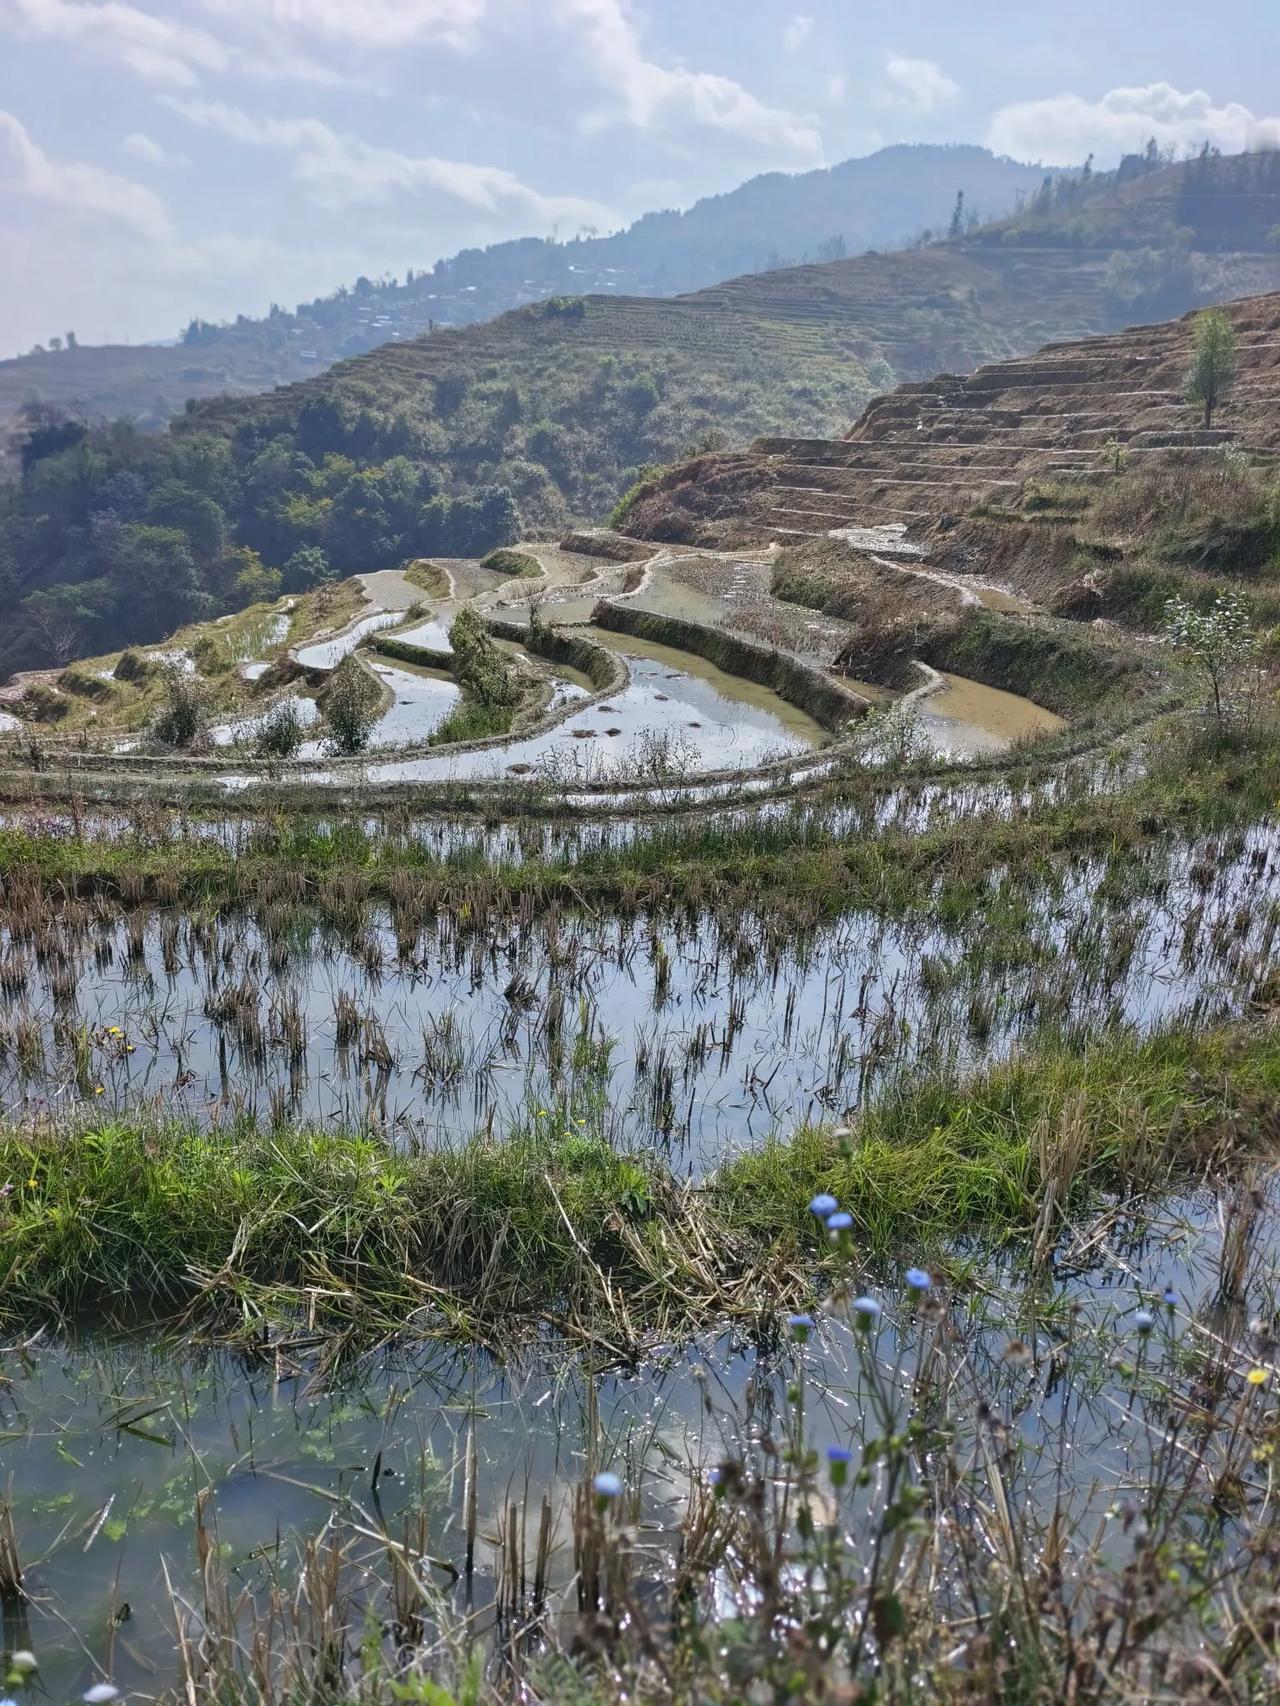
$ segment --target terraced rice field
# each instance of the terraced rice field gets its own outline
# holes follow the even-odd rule
[[[0,1593],[7,1686],[17,1695],[293,1704],[803,1700],[911,1702],[1265,1700],[1274,1696],[1278,1322],[1276,1187],[1280,748],[1272,645],[1240,587],[1180,562],[1175,584],[1208,629],[1080,620],[1058,594],[1088,548],[1090,589],[1132,548],[1118,525],[1179,473],[1249,541],[1274,497],[1268,313],[1238,309],[1242,385],[1219,430],[1161,425],[1188,333],[1177,326],[899,391],[838,441],[782,440],[656,477],[625,520],[634,535],[524,544],[543,572],[512,579],[463,560],[414,576],[393,568],[21,689],[17,732],[0,733],[0,1315]],[[1191,498],[1160,535],[1166,554],[1203,538]],[[1225,608],[1232,652],[1212,679],[1207,649]]]

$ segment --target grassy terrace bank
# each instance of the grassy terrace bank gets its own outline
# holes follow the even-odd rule
[[[1280,793],[1280,732],[1269,725],[1253,734],[1211,738],[1185,726],[1170,732],[1139,779],[1117,791],[1070,793],[1018,815],[970,815],[920,831],[898,826],[839,835],[819,821],[800,819],[654,824],[623,846],[569,851],[564,858],[494,864],[475,849],[442,858],[392,827],[370,828],[366,819],[312,822],[280,814],[232,853],[212,838],[155,836],[143,826],[164,823],[153,814],[139,818],[139,831],[106,838],[15,824],[0,830],[0,880],[27,888],[38,882],[51,892],[113,893],[131,903],[239,904],[313,897],[327,884],[345,880],[355,898],[384,898],[398,905],[485,904],[521,895],[539,903],[648,905],[676,899],[711,905],[720,898],[774,903],[810,915],[870,906],[891,915],[926,905],[952,917],[981,902],[994,871],[1032,880],[1061,858],[1119,854],[1172,833],[1192,834],[1244,826],[1270,814]],[[853,797],[873,806],[884,784],[872,794]],[[1018,779],[1031,787],[1035,771]]]
[[[696,622],[605,599],[598,604],[593,618],[599,627],[689,652],[703,657],[726,672],[767,687],[785,701],[801,709],[828,730],[839,730],[849,721],[866,713],[867,703],[822,670],[777,649],[742,639],[725,629],[714,629]]]
[[[10,1318],[204,1304],[232,1309],[250,1321],[274,1309],[302,1308],[318,1326],[500,1335],[504,1321],[546,1316],[629,1351],[647,1331],[670,1335],[711,1319],[752,1320],[802,1300],[824,1255],[806,1205],[817,1190],[833,1191],[854,1216],[855,1245],[869,1259],[907,1256],[945,1265],[947,1249],[966,1234],[1048,1250],[1059,1214],[1081,1209],[1100,1194],[1161,1191],[1198,1178],[1210,1163],[1219,1178],[1245,1155],[1273,1155],[1280,1116],[1280,1033],[1269,1026],[1168,1033],[1143,1041],[1111,1035],[1083,1049],[1062,1039],[1044,1043],[1014,1062],[963,1084],[927,1079],[870,1107],[852,1130],[809,1129],[728,1160],[710,1180],[695,1186],[677,1179],[654,1154],[621,1155],[577,1126],[570,1108],[531,1109],[526,1130],[449,1149],[403,1154],[367,1136],[243,1128],[204,1137],[188,1128],[118,1119],[36,1129],[0,1128],[0,1309]]]

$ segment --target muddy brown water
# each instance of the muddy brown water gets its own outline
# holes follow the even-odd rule
[[[962,757],[1004,751],[1018,742],[1059,731],[1066,726],[1064,719],[1027,698],[947,672],[940,672],[945,686],[920,701],[919,709],[932,750],[946,756]]]

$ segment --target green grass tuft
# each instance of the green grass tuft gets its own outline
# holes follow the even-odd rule
[[[1059,1037],[968,1083],[929,1078],[873,1104],[846,1135],[810,1128],[733,1158],[701,1186],[683,1183],[654,1154],[621,1155],[559,1107],[532,1111],[523,1131],[414,1154],[361,1134],[247,1128],[204,1134],[188,1126],[121,1119],[34,1131],[0,1126],[0,1234],[5,1252],[0,1311],[19,1318],[89,1309],[123,1312],[228,1297],[252,1310],[307,1302],[321,1317],[391,1328],[425,1310],[460,1327],[552,1312],[584,1319],[608,1315],[673,1330],[774,1299],[779,1274],[800,1285],[823,1251],[807,1203],[818,1190],[831,1190],[854,1218],[856,1244],[871,1260],[932,1259],[964,1237],[1027,1242],[1051,1181],[1062,1205],[1078,1209],[1102,1194],[1159,1191],[1252,1149],[1272,1145],[1280,1093],[1280,1031],[1240,1027],[1203,1034],[1174,1031],[1141,1042],[1115,1034],[1085,1048]]]

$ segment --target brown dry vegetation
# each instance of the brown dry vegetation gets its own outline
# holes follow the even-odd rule
[[[1047,350],[1032,358],[981,369],[965,381],[947,377],[904,387],[872,404],[844,440],[770,439],[740,454],[704,457],[670,472],[633,506],[628,531],[656,539],[697,538],[706,543],[783,541],[774,572],[775,593],[854,623],[859,633],[847,659],[866,666],[888,636],[910,636],[922,592],[828,535],[831,528],[901,526],[928,550],[928,568],[997,582],[1060,615],[1079,620],[1107,618],[1149,631],[1159,625],[1167,598],[1177,593],[1202,605],[1225,591],[1242,590],[1264,628],[1280,621],[1280,428],[1273,398],[1280,392],[1280,295],[1242,301],[1229,310],[1239,342],[1239,377],[1209,432],[1180,394],[1191,352],[1192,318]],[[944,589],[932,587],[926,600],[932,620],[948,603]]]

